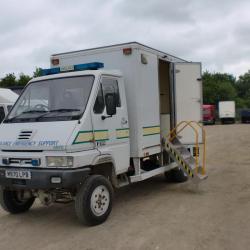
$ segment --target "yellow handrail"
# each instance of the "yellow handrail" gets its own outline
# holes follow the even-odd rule
[[[196,171],[198,174],[199,159],[198,154],[198,147],[199,149],[198,142],[199,134],[197,130],[193,125],[194,124],[200,127],[202,131],[203,147],[203,155],[202,167],[202,172],[203,176],[205,173],[206,155],[206,134],[205,130],[202,125],[195,121],[180,121],[175,128],[171,130],[169,134],[166,136],[168,137],[170,142],[174,140],[173,139],[177,137],[178,134],[182,131],[188,126],[192,128],[195,133],[195,155]],[[178,131],[176,130],[183,124],[186,124]]]

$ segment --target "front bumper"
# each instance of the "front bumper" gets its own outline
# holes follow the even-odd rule
[[[24,168],[4,167],[0,166],[0,186],[11,188],[26,189],[45,189],[66,188],[73,188],[80,184],[84,179],[90,172],[90,168],[66,169],[44,169]],[[31,175],[31,179],[21,179],[5,178],[5,170],[25,170],[30,171]],[[51,177],[61,177],[61,183],[51,183]]]

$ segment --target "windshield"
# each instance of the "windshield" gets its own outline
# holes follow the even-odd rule
[[[29,85],[22,94],[4,122],[12,123],[21,122],[61,121],[66,120],[75,120],[80,118],[86,107],[94,80],[94,76],[87,75],[89,76],[71,77],[63,78],[46,80],[34,82]]]

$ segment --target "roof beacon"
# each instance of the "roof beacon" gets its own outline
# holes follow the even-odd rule
[[[91,63],[81,64],[65,66],[63,67],[59,67],[47,69],[42,69],[41,72],[42,76],[50,75],[55,74],[66,72],[78,71],[87,70],[96,70],[104,67],[104,64],[100,62],[93,62]]]

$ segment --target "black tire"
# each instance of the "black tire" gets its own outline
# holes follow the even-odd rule
[[[0,188],[0,203],[3,209],[8,212],[12,214],[13,214],[23,213],[29,210],[33,204],[34,203],[35,197],[32,197],[28,199],[22,200],[19,199],[17,195],[17,191],[13,191],[2,188]]]
[[[91,226],[97,225],[103,223],[108,217],[112,209],[113,192],[113,188],[109,180],[103,176],[99,175],[92,175],[87,178],[84,183],[79,190],[76,196],[75,203],[75,211],[77,216],[81,223],[86,225]],[[105,186],[105,191],[104,195],[100,198],[100,193],[98,199],[95,203],[91,202],[91,199],[96,199],[97,194],[93,196],[95,191],[98,189],[102,189],[102,193],[104,189]],[[101,210],[103,205],[105,212],[99,215],[94,213],[94,208]],[[108,200],[108,195],[109,193],[109,203]],[[101,204],[97,202],[101,202]]]
[[[172,182],[179,183],[186,182],[188,180],[188,176],[185,174],[183,170],[179,168],[174,168],[176,169],[173,169],[169,171],[165,172],[165,180],[168,182]]]

